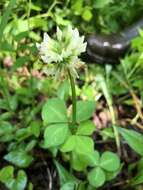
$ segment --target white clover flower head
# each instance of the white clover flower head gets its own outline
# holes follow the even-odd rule
[[[84,42],[84,36],[81,36],[80,38],[79,31],[76,29],[72,29],[72,27],[70,25],[67,27],[62,31],[57,27],[56,37],[55,39],[51,38],[48,34],[44,33],[44,37],[42,43],[38,44],[39,43],[36,44],[41,58],[44,63],[53,64],[55,65],[56,69],[58,69],[62,71],[64,71],[68,69],[72,70],[71,72],[72,74],[77,76],[77,72],[76,71],[77,67],[77,63],[79,65],[80,61],[82,65],[82,63],[78,57],[81,53],[85,52],[87,44],[88,43]]]

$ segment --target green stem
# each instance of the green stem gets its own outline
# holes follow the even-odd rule
[[[76,124],[76,95],[75,82],[74,78],[71,74],[69,70],[68,73],[70,81],[71,88],[72,94],[72,123],[74,127]]]

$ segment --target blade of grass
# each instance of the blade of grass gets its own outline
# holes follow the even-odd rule
[[[118,154],[121,155],[120,140],[118,131],[117,127],[116,118],[113,106],[112,98],[109,92],[106,82],[104,78],[101,74],[98,74],[96,77],[96,79],[98,83],[99,84],[102,91],[107,102],[111,116],[112,124],[113,129],[116,143]]]
[[[3,37],[3,33],[6,26],[8,22],[9,16],[11,13],[13,8],[16,3],[16,0],[11,0],[9,3],[8,7],[6,8],[2,17],[0,25],[0,45]]]

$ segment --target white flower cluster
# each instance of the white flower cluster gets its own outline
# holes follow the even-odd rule
[[[78,57],[82,52],[85,52],[87,43],[85,42],[84,41],[84,36],[79,37],[79,33],[77,29],[73,29],[71,28],[73,27],[69,26],[62,31],[58,28],[57,29],[56,38],[54,39],[51,38],[48,34],[44,33],[44,38],[42,43],[38,44],[36,44],[40,54],[41,58],[42,59],[44,63],[49,63],[56,64],[57,68],[61,70],[64,70],[68,68],[71,70],[74,75],[77,75],[76,70],[79,67],[79,63],[82,63]]]

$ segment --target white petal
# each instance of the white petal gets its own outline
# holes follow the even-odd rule
[[[57,38],[60,42],[62,39],[62,32],[59,28],[58,26],[57,29]]]
[[[44,41],[45,43],[49,41],[50,38],[48,34],[46,33],[44,33],[43,43]]]
[[[41,60],[42,58],[43,62],[48,63],[49,61],[49,60],[48,56],[41,56]]]

